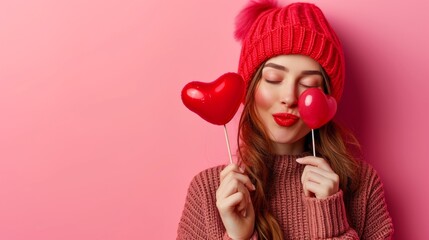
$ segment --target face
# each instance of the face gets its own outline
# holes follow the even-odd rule
[[[309,88],[318,88],[323,89],[323,85],[324,81],[320,66],[316,61],[309,57],[302,55],[281,55],[270,59],[266,62],[262,70],[262,75],[255,90],[255,106],[257,114],[275,147],[276,154],[299,154],[303,152],[304,148],[305,136],[311,131],[301,119],[298,110],[298,98],[302,92]]]

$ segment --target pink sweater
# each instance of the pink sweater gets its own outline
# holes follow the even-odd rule
[[[300,181],[304,166],[294,160],[299,156],[278,156],[274,162],[274,181],[270,193],[270,208],[283,230],[285,239],[328,239],[332,238],[345,239],[390,239],[393,233],[392,219],[389,215],[384,196],[383,186],[375,170],[368,163],[360,162],[361,166],[359,175],[361,180],[360,186],[350,199],[345,201],[341,190],[337,193],[324,200],[319,200],[315,198],[304,197],[302,186]],[[194,177],[189,187],[184,208],[177,233],[177,239],[228,239],[227,235],[216,206],[216,191],[219,185],[219,174],[225,166],[219,166],[203,171]]]

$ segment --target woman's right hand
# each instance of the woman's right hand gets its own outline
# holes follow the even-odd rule
[[[226,229],[228,236],[233,239],[250,239],[254,231],[255,215],[252,202],[250,196],[250,191],[254,191],[255,187],[250,180],[248,176],[243,173],[245,172],[235,164],[229,164],[220,174],[220,185],[216,193],[216,205],[223,223]]]

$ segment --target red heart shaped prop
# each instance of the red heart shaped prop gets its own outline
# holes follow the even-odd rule
[[[298,108],[300,115],[302,119],[310,128],[315,129],[319,128],[325,124],[334,117],[337,109],[337,104],[334,98],[330,96],[325,95],[321,89],[317,88],[310,88],[305,91],[300,95],[298,103]]]
[[[245,85],[241,75],[234,73],[226,73],[214,81],[209,83],[197,82],[191,82],[185,85],[185,86],[182,90],[181,96],[183,102],[186,107],[197,114],[210,123],[218,125],[224,125],[232,119],[237,111],[244,95]]]

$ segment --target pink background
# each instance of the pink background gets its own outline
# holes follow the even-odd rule
[[[109,1],[5,0],[0,3],[0,239],[10,240],[139,239],[174,239],[189,182],[194,175],[205,168],[228,161],[222,127],[208,124],[182,106],[179,90],[189,81],[212,81],[224,72],[236,70],[240,46],[232,38],[234,18],[247,0],[185,1]],[[345,47],[348,79],[338,118],[357,132],[368,161],[374,165],[384,181],[387,199],[396,229],[396,239],[428,239],[429,235],[427,224],[429,189],[427,185],[428,151],[428,66],[428,3],[424,1],[388,1],[358,0],[352,1],[317,1],[338,33]],[[229,124],[230,136],[234,148],[237,118]]]

